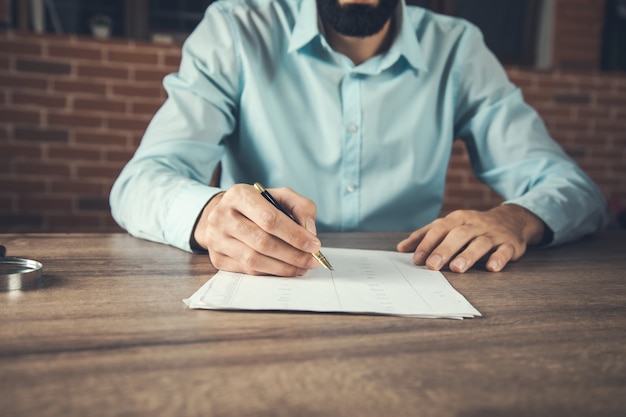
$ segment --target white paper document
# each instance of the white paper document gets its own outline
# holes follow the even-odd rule
[[[396,315],[413,317],[462,319],[482,315],[466,299],[451,286],[443,274],[412,264],[412,254],[387,251],[331,248],[324,248],[323,252],[334,267],[334,271],[318,268],[310,271],[303,277],[252,276],[244,274],[220,271],[184,302],[192,309],[248,310],[296,311]]]

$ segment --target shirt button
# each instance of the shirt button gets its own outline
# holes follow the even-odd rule
[[[346,188],[349,193],[351,193],[355,191],[356,189],[356,185],[353,183],[349,183],[351,184],[348,184]]]
[[[359,129],[357,125],[353,123],[348,126],[348,132],[352,133],[356,133],[358,130]]]

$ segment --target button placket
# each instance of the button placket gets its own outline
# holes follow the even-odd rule
[[[362,133],[361,101],[360,86],[361,81],[357,74],[345,74],[341,85],[342,109],[344,124],[344,137],[342,149],[342,166],[341,183],[343,191],[341,200],[342,224],[342,230],[351,230],[357,227],[359,222],[359,193],[361,153]]]

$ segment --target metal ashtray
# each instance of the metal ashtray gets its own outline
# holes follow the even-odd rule
[[[34,260],[15,257],[6,257],[6,247],[0,245],[0,291],[20,290],[38,287],[41,282],[43,274],[43,265],[39,262]]]

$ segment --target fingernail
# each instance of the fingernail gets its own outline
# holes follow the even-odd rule
[[[304,250],[307,252],[317,252],[321,247],[321,242],[318,240],[311,240],[306,242],[304,246]]]
[[[454,268],[458,271],[461,272],[465,272],[468,263],[466,259],[462,258],[456,258],[451,264],[450,266]]]
[[[415,252],[413,259],[415,264],[418,265],[423,265],[425,261],[427,255],[426,252],[422,251],[417,251],[419,252]]]
[[[496,260],[492,260],[487,264],[487,268],[492,271],[495,272],[499,272],[502,268],[500,261]]]
[[[316,228],[315,221],[311,218],[307,218],[305,222],[305,226],[306,230],[307,230],[315,235],[316,235]]]
[[[435,254],[435,255],[430,256],[427,261],[427,265],[432,269],[439,270],[442,266],[443,262],[443,258],[439,255]]]

